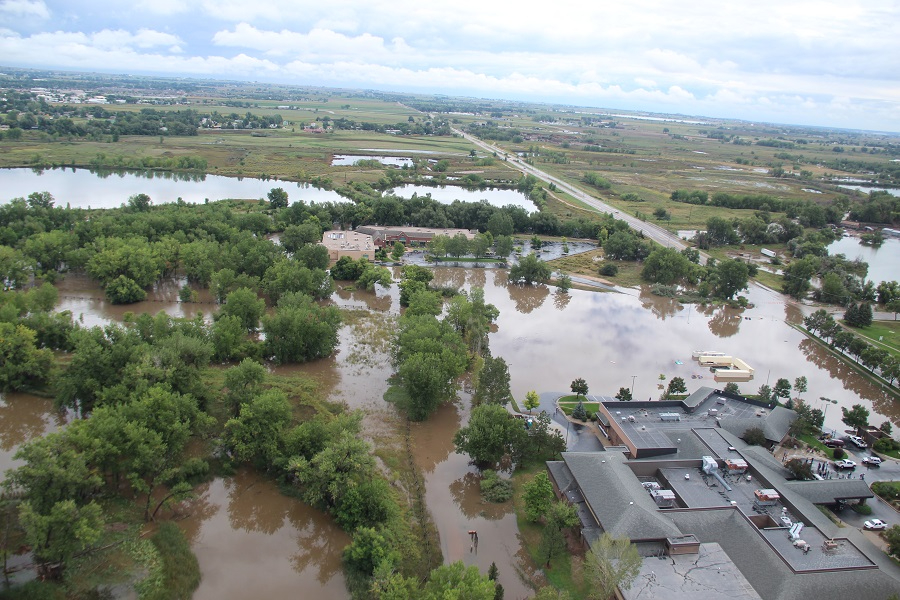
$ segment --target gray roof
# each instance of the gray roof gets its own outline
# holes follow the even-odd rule
[[[629,467],[625,464],[626,460],[623,454],[589,452],[585,453],[567,452],[562,457],[580,488],[586,502],[604,530],[616,536],[625,536],[633,540],[660,539],[682,534],[669,520],[662,517],[660,510]]]
[[[546,464],[551,477],[561,492],[564,493],[568,491],[572,486],[574,482],[571,471],[569,469],[563,461],[548,461]]]
[[[797,417],[797,412],[778,406],[773,409],[764,417],[746,418],[722,417],[719,422],[720,427],[741,438],[749,428],[758,427],[762,429],[767,440],[777,443],[781,441],[788,432],[790,426]]]
[[[870,498],[874,497],[866,482],[858,479],[833,480],[791,481],[783,483],[786,488],[798,494],[814,504],[831,504],[840,500]]]
[[[900,583],[882,571],[873,569],[859,570],[848,570],[795,574],[768,545],[751,524],[734,509],[723,509],[666,511],[664,515],[685,531],[690,531],[704,543],[717,542],[760,596],[768,600],[846,600],[857,596],[864,590],[867,597],[877,599],[886,598],[897,590]]]
[[[690,411],[698,406],[710,396],[715,390],[710,387],[701,387],[682,401],[685,408]]]

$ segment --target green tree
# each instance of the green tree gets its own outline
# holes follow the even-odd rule
[[[803,481],[814,479],[812,470],[810,464],[805,460],[794,458],[786,462],[785,467],[789,470],[794,478],[795,479]]]
[[[354,532],[352,543],[344,549],[343,559],[350,569],[370,577],[379,566],[385,564],[396,565],[401,558],[395,548],[389,532],[371,527],[361,527]]]
[[[578,378],[573,380],[570,386],[571,390],[576,396],[581,397],[586,396],[589,390],[588,386],[586,382],[583,378]]]
[[[394,261],[399,261],[403,258],[405,251],[405,246],[401,242],[397,241],[392,246],[391,256]]]
[[[225,371],[225,400],[231,414],[237,416],[242,405],[250,403],[261,391],[261,387],[267,373],[266,368],[261,364],[246,357],[237,365]]]
[[[793,387],[797,394],[799,399],[801,394],[806,392],[808,388],[808,381],[805,376],[801,376],[796,378]]]
[[[283,208],[287,208],[289,203],[287,191],[280,187],[270,189],[267,195],[270,208],[276,209]]]
[[[772,388],[766,384],[762,384],[758,390],[757,394],[759,399],[767,402],[771,400],[773,395]]]
[[[141,193],[130,196],[128,199],[128,208],[133,211],[140,212],[144,212],[149,211],[151,204],[151,198],[146,194]]]
[[[498,404],[505,406],[511,398],[510,383],[510,378],[507,364],[502,357],[495,358],[489,355],[484,357],[483,365],[478,374],[478,378],[475,397],[476,401],[482,403]]]
[[[521,421],[512,418],[510,414],[502,406],[495,404],[484,404],[474,408],[468,424],[457,432],[454,437],[454,443],[457,454],[468,454],[477,464],[494,464],[513,451],[526,434]]]
[[[556,284],[558,292],[562,294],[566,294],[571,289],[572,281],[571,277],[562,271],[558,271],[556,277]]]
[[[446,242],[446,250],[448,254],[456,258],[459,258],[469,253],[471,243],[467,237],[462,233],[458,233]]]
[[[724,390],[725,392],[737,395],[741,395],[740,394],[739,386],[734,382],[730,382],[726,384]]]
[[[646,281],[668,285],[680,282],[689,276],[693,265],[685,256],[675,249],[671,248],[658,248],[650,253],[645,262],[640,275]]]
[[[495,592],[495,583],[481,574],[476,566],[466,567],[460,560],[449,565],[443,565],[432,570],[428,580],[424,585],[421,596],[422,600],[493,600]]]
[[[900,525],[894,525],[884,532],[884,538],[888,545],[888,553],[895,557],[900,558]]]
[[[325,510],[338,509],[347,495],[362,482],[368,480],[375,467],[374,459],[366,442],[349,431],[345,431],[309,460],[304,457],[292,457],[289,461],[289,470],[300,486],[304,500],[312,505]]]
[[[734,259],[727,259],[720,262],[716,267],[717,281],[715,287],[715,292],[716,296],[727,299],[731,299],[736,294],[747,287],[749,278],[749,269],[746,263],[742,261]]]
[[[566,530],[577,525],[579,521],[575,507],[563,501],[556,501],[551,504],[546,514],[546,523],[543,529],[538,549],[538,555],[548,568],[552,559],[567,550],[565,534]]]
[[[236,316],[224,315],[215,320],[210,329],[210,341],[213,347],[213,356],[215,360],[222,362],[236,358],[242,353],[247,332],[240,318]]]
[[[233,316],[239,318],[245,330],[251,332],[255,331],[259,324],[260,319],[265,312],[265,302],[259,298],[257,294],[254,290],[246,288],[239,288],[227,294],[225,301],[219,312],[219,316]]]
[[[857,431],[861,431],[868,427],[869,410],[860,404],[855,404],[849,410],[845,407],[841,407],[842,413],[842,422],[849,427]]]
[[[687,392],[686,384],[683,378],[679,377],[673,377],[670,381],[667,388],[666,393],[667,397],[678,394],[683,394]]]
[[[742,439],[747,443],[751,445],[764,446],[767,444],[767,440],[762,429],[758,427],[751,427],[744,432]]]
[[[266,339],[265,344],[267,355],[272,357],[277,364],[307,361],[332,355],[338,341],[337,333],[341,320],[340,310],[332,306],[319,306],[308,295],[289,293],[281,297],[274,314],[264,316],[262,320]]]
[[[776,382],[772,392],[775,398],[789,398],[791,390],[791,385],[789,380],[785,378],[779,378]]]
[[[522,283],[529,285],[536,283],[545,283],[550,280],[551,272],[551,268],[534,254],[528,254],[520,259],[516,265],[513,265],[509,272],[508,279],[511,283]]]
[[[142,301],[146,299],[146,292],[133,280],[121,274],[119,277],[109,282],[105,288],[105,294],[111,303],[116,304],[128,304]]]
[[[582,421],[587,421],[588,415],[583,402],[579,400],[578,404],[575,407],[572,412],[572,418]]]
[[[626,387],[621,387],[615,396],[615,398],[621,401],[632,401],[632,393],[630,389]]]
[[[523,402],[524,407],[531,413],[533,409],[540,405],[540,400],[539,396],[536,391],[532,390],[527,392],[525,398]]]
[[[0,391],[15,391],[43,385],[51,375],[54,360],[52,351],[48,349],[39,349],[36,344],[37,338],[36,332],[23,325],[0,322]]]
[[[27,499],[20,505],[20,521],[26,533],[26,538],[36,559],[41,563],[37,570],[45,577],[55,578],[60,575],[67,562],[78,552],[85,549],[99,539],[103,531],[103,518],[101,506],[94,502],[79,506],[74,500],[63,500],[54,504],[47,513],[39,513]]]
[[[225,426],[225,443],[237,461],[251,463],[262,469],[273,469],[282,463],[282,433],[291,421],[291,407],[284,393],[278,390],[268,390],[255,397],[248,403],[241,403],[238,416],[228,421]]]
[[[632,584],[640,572],[643,561],[635,545],[626,537],[616,537],[605,531],[602,536],[593,542],[584,559],[584,574],[590,590],[587,597],[592,600],[607,600],[613,597],[617,588],[626,591],[630,589]]]
[[[370,264],[362,273],[357,280],[356,286],[361,289],[365,289],[369,291],[373,291],[376,284],[384,288],[388,288],[392,285],[393,281],[391,272],[387,268]]]
[[[804,299],[811,287],[811,279],[816,273],[818,269],[818,259],[814,256],[807,256],[802,259],[792,261],[783,271],[783,279],[782,288],[783,292],[796,299]]]
[[[542,470],[530,481],[524,485],[524,498],[526,518],[532,522],[538,522],[544,515],[548,514],[550,507],[555,497],[552,485],[546,473]]]

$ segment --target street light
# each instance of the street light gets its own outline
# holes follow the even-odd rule
[[[633,396],[633,392],[635,380],[637,376],[633,374],[632,379],[632,381],[631,392]]]

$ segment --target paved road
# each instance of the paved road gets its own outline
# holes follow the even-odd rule
[[[612,214],[618,219],[625,221],[633,229],[663,246],[681,250],[689,246],[676,235],[653,223],[643,221],[619,210],[599,200],[579,189],[529,164],[514,156],[510,156],[508,163],[526,174],[530,174],[548,183],[552,183],[557,187],[600,212]],[[457,129],[452,130],[477,146],[488,152],[503,156],[508,154],[506,150],[488,143]],[[706,264],[708,255],[701,252],[701,264]]]

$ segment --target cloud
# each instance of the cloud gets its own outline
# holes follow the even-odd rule
[[[43,0],[3,0],[0,4],[0,14],[12,18],[21,18],[36,17],[42,19],[48,19],[50,16],[50,12]]]
[[[188,0],[139,0],[134,7],[138,10],[151,13],[156,15],[171,16],[185,13],[195,8],[193,3]]]

